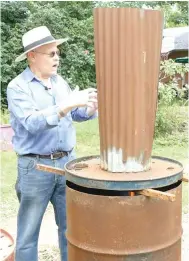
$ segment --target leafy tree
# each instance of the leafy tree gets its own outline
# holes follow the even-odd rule
[[[2,41],[1,52],[2,55],[1,60],[1,81],[2,91],[1,100],[3,108],[7,106],[6,95],[6,89],[9,82],[27,66],[26,61],[21,62],[17,64],[14,61],[17,56],[22,52],[21,36],[27,31],[37,26],[46,25],[51,31],[55,38],[69,37],[70,40],[60,46],[61,54],[61,66],[59,70],[60,74],[64,76],[72,86],[79,85],[81,89],[88,86],[95,81],[94,45],[93,42],[93,17],[92,15],[93,3],[89,1],[85,2],[39,2],[28,1],[24,2],[3,2],[1,8],[2,23],[1,26],[1,37]]]
[[[6,88],[8,83],[13,78],[24,68],[24,64],[19,64],[18,66],[13,62],[15,58],[15,54],[21,52],[21,41],[20,37],[24,32],[24,24],[30,14],[26,3],[18,2],[19,3],[13,2],[11,4],[8,2],[2,2],[1,5],[1,43],[2,41],[1,50],[1,99],[2,107],[6,106]]]
[[[95,7],[128,7],[143,8],[147,8],[161,10],[164,12],[165,22],[165,28],[170,27],[188,26],[188,1],[137,1],[111,1],[105,2],[101,1],[97,2],[95,2]]]
[[[167,27],[173,27],[188,26],[188,1],[181,1],[177,2],[174,2],[174,10],[173,8],[170,12],[168,8],[167,9]]]
[[[55,38],[69,37],[69,41],[60,45],[61,57],[61,66],[58,72],[70,83],[71,87],[79,85],[82,89],[94,84],[96,80],[95,73],[95,69],[93,23],[93,8],[98,6],[121,7],[131,7],[159,9],[164,11],[166,17],[165,27],[187,25],[188,2],[184,1],[180,2],[158,1],[139,2],[135,1],[114,1],[110,2],[96,1],[40,1],[5,1],[1,3],[1,61],[1,83],[2,91],[1,100],[3,108],[7,106],[6,97],[6,90],[8,83],[26,67],[27,63],[24,61],[17,64],[13,61],[22,51],[21,36],[27,31],[37,26],[46,25],[51,31]]]

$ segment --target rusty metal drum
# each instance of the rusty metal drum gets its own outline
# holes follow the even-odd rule
[[[14,261],[14,240],[12,236],[6,231],[4,229],[0,229],[0,260],[3,261]]]
[[[101,170],[101,187],[98,182],[99,188],[95,185],[96,179],[92,180],[92,174],[86,174],[88,170],[92,173],[92,169],[73,169],[73,165],[77,162],[89,162],[83,158],[68,163],[65,168],[66,172],[67,186],[66,190],[67,204],[67,229],[68,251],[68,261],[167,261],[181,261],[181,237],[182,233],[181,218],[181,210],[182,188],[181,178],[182,166],[173,161],[168,163],[168,170],[165,171],[168,180],[175,176],[174,182],[168,183],[164,186],[158,187],[159,191],[169,192],[175,196],[175,200],[172,202],[140,195],[136,193],[132,197],[128,188],[127,190],[121,189],[105,189],[105,183],[103,175],[103,170]],[[77,184],[78,179],[74,179],[76,176],[84,180],[83,184]],[[156,188],[157,179],[151,180]],[[138,192],[134,186],[132,191]],[[159,183],[163,178],[162,174],[159,180]],[[106,175],[113,175],[106,171]],[[138,172],[131,175],[140,175]],[[99,163],[95,165],[100,165],[100,159],[98,159]],[[88,186],[86,181],[88,177]]]

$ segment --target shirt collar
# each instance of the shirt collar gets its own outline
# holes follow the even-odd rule
[[[40,81],[34,74],[30,69],[28,66],[24,71],[23,74],[24,77],[27,82],[31,82],[34,78],[35,79],[40,82]],[[50,78],[56,82],[57,80],[57,75],[54,75]]]
[[[24,70],[23,74],[24,78],[27,82],[31,82],[35,77],[35,76],[32,71],[31,71],[29,67],[28,67]]]

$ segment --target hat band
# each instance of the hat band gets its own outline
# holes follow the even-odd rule
[[[34,48],[38,46],[49,42],[55,40],[54,37],[50,36],[48,36],[44,38],[32,43],[33,44],[28,45],[25,47],[24,48],[24,52],[28,52],[27,51]]]

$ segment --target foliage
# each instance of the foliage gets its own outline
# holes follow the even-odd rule
[[[137,8],[154,9],[161,10],[164,14],[165,19],[164,26],[166,28],[171,27],[188,26],[188,1],[96,1],[95,4],[96,7],[133,7]]]
[[[15,58],[17,53],[21,52],[21,41],[20,37],[24,32],[24,25],[30,13],[25,3],[21,2],[15,3],[2,2],[1,5],[1,43],[2,41],[1,50],[1,76],[0,74],[1,82],[1,100],[2,106],[6,105],[6,89],[7,85],[20,71],[24,69],[25,65],[21,63],[17,65],[13,62]]]
[[[128,1],[115,1],[113,2],[97,1],[32,1],[3,1],[1,4],[1,83],[2,90],[1,95],[1,101],[3,109],[7,107],[6,94],[6,89],[9,82],[17,75],[24,70],[27,65],[25,61],[16,64],[13,60],[22,52],[21,37],[26,31],[40,25],[46,25],[51,31],[55,38],[69,37],[70,40],[60,46],[61,54],[61,66],[59,72],[69,83],[74,88],[77,84],[82,89],[95,84],[96,80],[95,71],[95,67],[93,25],[93,8],[98,6],[125,7],[131,7],[159,9],[164,10],[166,17],[166,27],[173,24],[174,21],[176,26],[187,24],[186,13],[187,3],[162,1],[150,1],[146,2]],[[173,12],[178,12],[176,17]]]
[[[167,7],[165,13],[166,22],[165,25],[167,27],[175,27],[188,26],[188,1],[173,1],[172,7],[174,7],[170,9],[169,7],[170,7],[169,3],[171,2],[167,2]]]
[[[188,71],[188,65],[186,65],[179,63],[174,62],[174,60],[170,59],[168,60],[162,61],[160,65],[160,71],[163,71],[165,75],[165,76],[169,76],[171,81],[173,79],[175,79],[175,75],[178,74],[180,74],[183,78],[184,74]],[[159,79],[162,80],[162,78]]]
[[[93,3],[89,1],[83,2],[74,2],[74,3],[67,1],[63,3],[61,2],[45,2],[24,1],[20,2],[1,2],[1,14],[2,18],[1,31],[2,46],[1,47],[1,89],[2,87],[1,97],[2,109],[6,108],[7,104],[6,97],[6,89],[9,82],[17,75],[22,72],[27,65],[25,61],[18,63],[14,62],[15,58],[23,51],[21,47],[21,36],[28,30],[38,26],[45,25],[49,28],[55,38],[69,37],[69,41],[60,46],[62,67],[59,68],[59,73],[69,82],[71,86],[79,85],[82,89],[87,87],[95,82],[95,68],[94,55],[93,32],[93,18],[92,13]]]
[[[177,133],[186,133],[187,129],[188,120],[187,113],[187,106],[182,106],[184,107],[179,106],[175,104],[171,106],[158,106],[157,112],[156,114],[155,133],[155,137],[164,137],[165,135],[169,135]],[[187,139],[186,137],[185,142]]]
[[[188,65],[180,64],[181,63],[176,63],[171,59],[163,61],[162,61],[160,65],[160,76],[159,80],[158,97],[159,105],[170,105],[177,99],[175,98],[182,100],[184,105],[186,101],[187,100],[183,99],[188,97],[188,91],[187,87],[185,88],[180,89],[178,85],[178,78],[181,77],[183,78],[186,72],[188,72]]]
[[[186,132],[187,122],[187,106],[182,106],[186,104],[187,100],[185,99],[186,97],[185,88],[180,89],[178,85],[178,75],[184,76],[184,74],[188,71],[188,67],[189,66],[177,63],[170,59],[171,60],[166,60],[161,62],[160,67],[160,71],[161,71],[159,80],[158,95],[158,107],[156,115],[155,132],[155,137],[164,137],[167,133],[167,135],[171,135],[174,133],[181,133]],[[166,80],[166,83],[163,81]]]
[[[159,105],[160,104],[164,104],[171,105],[171,104],[175,99],[177,95],[176,90],[170,86],[165,84],[159,83],[158,94]],[[177,88],[177,85],[173,86],[176,88]]]

